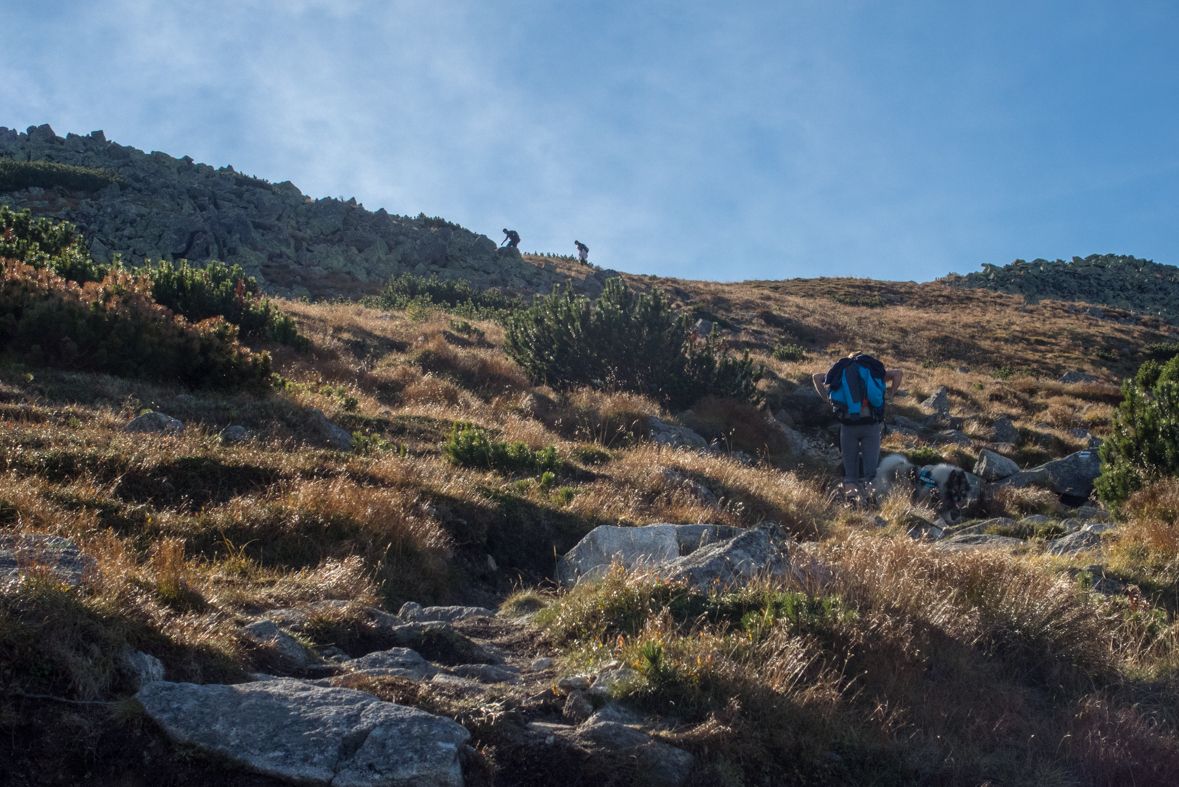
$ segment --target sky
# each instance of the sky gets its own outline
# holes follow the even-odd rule
[[[0,3],[0,125],[20,129],[48,122],[59,135],[102,129],[110,140],[296,185],[308,196],[356,198],[371,210],[440,216],[500,241],[503,227],[519,231],[522,251],[574,254],[574,239],[589,245],[591,262],[622,271],[718,281],[830,276],[922,281],[1013,261],[1118,253],[1179,265],[1179,3],[1167,2],[821,0],[708,3],[691,0],[500,0],[462,1],[266,0],[40,0]]]

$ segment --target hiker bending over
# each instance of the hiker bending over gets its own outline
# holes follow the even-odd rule
[[[901,383],[903,372],[898,369],[886,370],[881,362],[869,355],[855,353],[838,361],[825,373],[814,374],[812,379],[815,389],[825,401],[832,405],[840,422],[840,445],[843,458],[844,476],[842,487],[845,495],[860,495],[859,469],[862,462],[864,484],[870,484],[875,477],[879,459],[885,402],[893,398]]]
[[[502,247],[506,243],[509,248],[517,248],[520,241],[520,236],[516,231],[507,229],[502,229],[505,234],[505,240],[501,244]]]
[[[588,260],[588,246],[587,246],[579,241],[575,240],[575,246],[578,252],[579,260],[583,265],[589,265]]]

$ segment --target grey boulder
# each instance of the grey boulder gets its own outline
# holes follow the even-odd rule
[[[450,623],[477,617],[496,617],[496,611],[483,607],[461,606],[442,606],[422,607],[414,602],[407,602],[399,609],[398,618],[408,622],[435,622]]]
[[[373,787],[391,785],[406,787],[460,787],[464,783],[458,754],[470,735],[459,723],[418,710],[380,701],[368,693],[340,688],[324,688],[293,680],[278,680],[238,685],[202,685],[162,682],[149,683],[135,695],[147,713],[174,742],[186,744],[229,758],[258,773],[301,784],[340,787]]]
[[[57,581],[72,588],[102,577],[95,558],[81,550],[76,543],[63,537],[41,534],[0,534],[0,592],[21,583],[30,574],[48,575]]]
[[[437,673],[437,668],[412,649],[399,647],[370,653],[362,657],[342,662],[339,666],[350,671],[368,675],[400,677],[422,682]]]
[[[948,396],[948,390],[946,386],[940,386],[936,392],[923,401],[920,405],[923,409],[937,413],[943,413],[948,414],[950,407]]]
[[[1048,543],[1045,550],[1049,555],[1061,556],[1093,551],[1100,549],[1102,542],[1102,534],[1114,530],[1114,526],[1102,523],[1090,523],[1085,525],[1079,530]]]
[[[697,549],[703,543],[731,538],[742,532],[740,528],[718,525],[688,525],[657,524],[640,527],[600,526],[591,531],[559,561],[556,572],[556,580],[566,586],[572,586],[584,580],[601,578],[615,562],[628,569],[644,566],[657,566],[665,564]]]
[[[310,421],[312,426],[320,435],[330,447],[340,450],[352,450],[352,437],[347,431],[332,422],[318,409],[313,409],[310,414]]]
[[[972,551],[986,549],[1011,549],[1025,545],[1024,541],[1018,538],[1004,536],[976,533],[972,534],[956,535],[939,542],[936,546],[937,549],[945,551]]]
[[[1058,382],[1064,384],[1087,383],[1094,383],[1099,382],[1098,378],[1094,376],[1074,370],[1067,372],[1059,378]]]
[[[296,671],[305,669],[311,661],[307,652],[299,642],[282,630],[272,620],[261,620],[244,627],[241,632],[249,639],[260,646],[272,648],[279,658],[280,666],[286,669]]]
[[[148,412],[133,419],[124,426],[124,431],[130,433],[174,433],[183,432],[184,428],[183,422],[159,412]]]
[[[728,540],[708,544],[659,568],[658,575],[670,582],[678,582],[703,592],[708,592],[714,589],[737,589],[743,587],[756,576],[763,575],[782,577],[792,573],[788,553],[782,537],[776,526],[763,526],[748,530]],[[649,575],[653,569],[646,569]]]
[[[1101,472],[1101,460],[1097,451],[1083,450],[1028,470],[1017,473],[999,482],[995,486],[999,488],[1010,486],[1020,488],[1031,486],[1041,486],[1049,489],[1057,494],[1085,498],[1092,492],[1094,482]]]
[[[648,422],[651,439],[658,444],[674,448],[685,447],[695,449],[707,449],[708,443],[703,436],[686,427],[678,427],[664,422],[656,417],[650,417]]]
[[[1014,444],[1019,442],[1020,436],[1018,429],[1013,422],[1008,416],[1001,416],[994,421],[992,425],[993,432],[992,436],[994,442],[1005,444]]]
[[[987,449],[982,449],[974,468],[974,474],[989,482],[1000,480],[1019,472],[1019,466],[1015,461]]]

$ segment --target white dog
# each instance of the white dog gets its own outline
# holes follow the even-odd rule
[[[961,468],[945,463],[918,467],[899,454],[893,454],[883,458],[879,463],[876,477],[871,484],[876,498],[881,499],[898,485],[909,486],[913,489],[912,497],[914,502],[932,505],[939,515],[954,515],[970,497],[970,486],[965,473]]]

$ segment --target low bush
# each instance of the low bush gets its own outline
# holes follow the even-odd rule
[[[116,173],[107,169],[76,166],[46,161],[20,161],[0,158],[0,191],[12,191],[32,187],[48,189],[60,187],[68,190],[94,192],[114,183],[122,183],[123,179]]]
[[[747,351],[741,360],[723,354],[718,342],[711,338],[700,344],[692,343],[688,315],[675,315],[666,297],[657,289],[648,294],[635,294],[620,277],[608,280],[602,296],[594,302],[567,289],[538,299],[531,308],[513,313],[507,320],[503,351],[523,368],[533,382],[563,388],[591,385],[647,395],[678,410],[707,395],[759,401],[758,384],[765,367],[755,367]]]
[[[787,362],[793,362],[805,360],[807,355],[804,349],[799,344],[790,343],[776,345],[770,356],[776,360]]]
[[[508,312],[524,305],[520,299],[506,296],[496,289],[479,290],[465,280],[457,279],[439,280],[436,275],[428,278],[405,273],[391,279],[381,293],[370,301],[375,308],[390,310],[405,310],[416,304],[418,309],[430,307],[440,308],[469,319],[489,319],[502,322]]]
[[[178,383],[190,387],[265,390],[271,385],[271,363],[268,353],[252,353],[237,342],[237,328],[219,317],[192,324],[161,306],[150,297],[151,282],[146,276],[135,277],[121,270],[110,270],[101,282],[79,285],[12,259],[4,265],[0,293],[0,350],[35,363]]]
[[[1098,496],[1113,508],[1122,504],[1136,491],[1161,479],[1179,475],[1179,356],[1160,366],[1150,360],[1141,367],[1135,380],[1125,382],[1122,390],[1124,398],[1113,414],[1113,423],[1109,437],[1101,446],[1102,472],[1095,485]]]
[[[510,443],[492,440],[484,429],[470,423],[462,422],[455,425],[447,442],[442,445],[442,452],[449,461],[458,466],[489,469],[509,473],[527,473],[532,474],[559,470],[563,463],[552,445],[534,452],[523,442]]]

